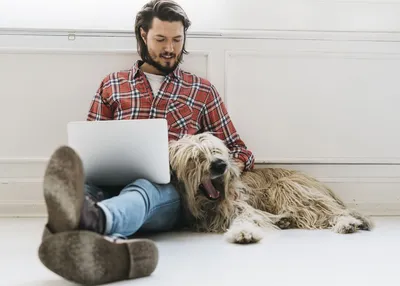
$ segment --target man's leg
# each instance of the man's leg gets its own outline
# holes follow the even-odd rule
[[[85,184],[82,163],[77,154],[70,147],[62,147],[57,149],[50,159],[44,178],[44,195],[48,213],[48,219],[38,253],[41,262],[50,270],[68,280],[83,284],[100,284],[147,276],[154,271],[158,263],[158,250],[154,242],[146,239],[140,239],[117,241],[113,240],[93,231],[80,230],[82,226],[96,228],[99,224],[98,218],[101,211],[95,204],[96,199],[90,196],[85,197],[84,192]]]
[[[95,203],[102,200],[110,198],[117,194],[111,194],[102,190],[101,188],[89,183],[83,183],[83,173],[79,162],[69,162],[72,168],[66,168],[58,171],[58,175],[54,172],[56,171],[54,164],[56,160],[50,160],[46,173],[44,183],[44,194],[48,212],[48,222],[44,230],[42,240],[55,233],[67,230],[76,230],[80,229],[91,230],[101,234],[103,232],[93,229],[96,225],[98,229],[105,222],[97,223],[101,219],[102,212],[96,207]],[[60,183],[61,179],[60,177],[61,173],[70,183]],[[58,208],[58,203],[63,200],[63,205]],[[70,196],[67,198],[62,198],[62,196]],[[70,173],[75,169],[76,173]],[[96,222],[88,222],[89,219]],[[86,227],[81,226],[86,223]],[[74,158],[71,155],[70,159]]]
[[[178,193],[172,184],[155,184],[144,179],[140,179],[128,185],[121,191],[120,195],[96,203],[103,211],[105,215],[105,235],[112,235],[117,234],[127,237],[135,234],[138,230],[145,231],[165,231],[174,229],[179,224],[181,211],[180,198]]]

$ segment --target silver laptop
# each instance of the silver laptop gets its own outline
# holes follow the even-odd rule
[[[168,127],[166,119],[139,119],[135,120],[86,121],[72,122],[67,124],[68,145],[78,153],[82,160],[87,180],[97,185],[106,186],[113,185],[122,186],[130,183],[137,179],[142,178],[158,184],[165,184],[170,182],[170,178],[168,144]]]

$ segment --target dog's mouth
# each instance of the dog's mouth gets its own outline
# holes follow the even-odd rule
[[[221,198],[222,196],[221,192],[216,188],[217,182],[218,179],[215,179],[207,178],[203,180],[200,186],[200,189],[208,199],[213,200],[217,200]]]

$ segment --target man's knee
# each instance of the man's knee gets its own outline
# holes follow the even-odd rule
[[[136,180],[129,185],[131,185],[139,187],[143,189],[148,189],[157,187],[155,186],[157,185],[153,183],[146,179],[142,178]]]
[[[144,179],[140,178],[127,185],[122,189],[121,194],[128,193],[128,192],[137,191],[143,195],[147,196],[147,197],[152,195],[153,193],[158,191],[158,190],[155,184],[146,179]]]
[[[153,199],[158,202],[162,203],[168,201],[175,201],[180,199],[180,197],[174,186],[171,184],[162,184],[162,185],[154,183],[144,178],[140,178],[125,187],[121,193],[133,191],[138,191],[142,193],[145,193],[147,197]]]

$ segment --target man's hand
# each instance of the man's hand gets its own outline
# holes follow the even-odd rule
[[[239,159],[235,159],[236,164],[239,166],[241,173],[245,170],[244,169],[245,166],[244,162]]]

